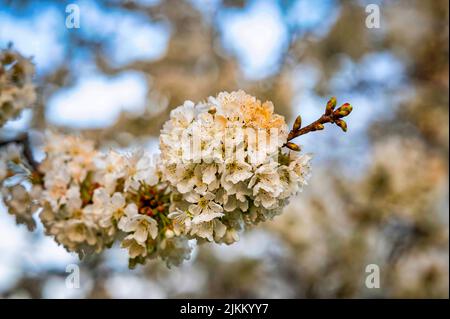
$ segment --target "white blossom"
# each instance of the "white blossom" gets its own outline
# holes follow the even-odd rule
[[[188,234],[194,238],[200,238],[220,242],[231,243],[237,240],[244,224],[255,224],[279,214],[290,198],[296,194],[306,182],[310,172],[309,163],[310,157],[305,155],[294,155],[282,148],[286,142],[288,129],[283,117],[274,113],[274,105],[270,102],[263,103],[242,91],[232,93],[222,92],[216,97],[210,97],[207,101],[196,104],[189,101],[171,112],[171,116],[162,129],[160,139],[162,180],[169,182],[173,193],[179,193],[180,199],[172,202],[171,212],[168,216],[172,219],[174,231],[179,234]]]
[[[137,207],[134,203],[127,206],[125,210],[125,214],[120,221],[119,228],[125,232],[132,233],[133,238],[138,242],[144,244],[147,240],[149,238],[155,239],[158,234],[158,229],[156,220],[148,216],[140,214],[139,215]]]

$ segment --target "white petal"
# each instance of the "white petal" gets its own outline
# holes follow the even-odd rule
[[[191,212],[194,215],[198,215],[200,214],[202,210],[200,206],[198,205],[193,204],[191,205],[190,205],[188,209],[190,213]]]
[[[214,229],[216,241],[217,240],[221,238],[225,235],[226,231],[226,227],[222,222],[218,220],[215,220],[213,221],[214,225]]]
[[[136,204],[132,203],[125,208],[125,212],[126,216],[130,218],[138,215],[138,210]]]
[[[207,184],[211,184],[212,182],[216,180],[216,173],[217,169],[215,165],[209,165],[203,172],[202,181]]]
[[[216,218],[219,218],[225,215],[222,213],[215,213],[210,211],[210,212],[201,214],[196,216],[192,219],[192,223],[195,224],[199,224],[204,222],[208,222]]]
[[[217,212],[221,212],[223,211],[223,207],[220,205],[212,201],[209,204],[209,208],[213,211],[217,213]]]
[[[120,208],[125,206],[125,200],[124,196],[120,193],[116,192],[117,193],[114,193],[111,199],[111,203],[114,209],[116,210]]]
[[[151,220],[152,221],[149,225],[149,226],[148,230],[152,239],[155,239],[158,235],[158,229],[156,219],[155,221],[152,217]]]
[[[134,233],[134,237],[138,243],[143,243],[147,240],[148,234],[147,228],[141,222]]]
[[[184,199],[190,203],[198,203],[200,199],[200,195],[194,192],[191,192],[183,195]]]

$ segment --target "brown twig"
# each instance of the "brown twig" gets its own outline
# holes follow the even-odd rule
[[[341,118],[348,116],[352,111],[352,107],[350,104],[346,103],[341,106],[336,110],[335,109],[337,101],[335,97],[332,97],[327,103],[326,107],[325,112],[319,119],[308,125],[302,128],[302,121],[301,116],[297,117],[292,129],[288,135],[287,142],[283,145],[295,151],[299,151],[300,147],[296,144],[291,142],[290,141],[299,136],[315,131],[324,129],[324,124],[329,123],[333,123],[339,126],[345,133],[347,130],[347,123]]]

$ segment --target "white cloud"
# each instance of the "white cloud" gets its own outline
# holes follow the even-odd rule
[[[284,50],[287,44],[287,30],[282,21],[282,17],[275,3],[267,1],[258,1],[252,3],[249,7],[243,10],[229,10],[223,14],[221,22],[221,29],[223,37],[224,46],[232,52],[239,58],[245,74],[251,78],[261,78],[270,74],[275,71],[280,57]]]
[[[81,32],[85,32],[85,36],[95,38],[100,37],[107,41],[107,57],[115,64],[122,66],[137,60],[152,60],[160,57],[165,53],[169,38],[169,30],[167,25],[163,23],[153,23],[144,15],[137,13],[128,13],[125,11],[103,9],[98,5],[91,1],[79,1],[81,16]]]
[[[81,78],[77,84],[73,87],[59,91],[49,99],[47,111],[47,117],[52,123],[74,127],[105,127],[114,123],[122,110],[126,110],[132,112],[139,112],[145,107],[148,84],[143,73],[131,72],[125,72],[113,77],[109,77],[97,74],[92,75]]]
[[[13,43],[14,47],[26,56],[34,56],[34,61],[37,65],[38,71],[46,71],[51,69],[58,65],[63,61],[65,48],[61,38],[65,29],[64,27],[64,18],[61,12],[53,7],[42,7],[36,14],[22,18],[16,17],[5,12],[0,12],[0,47],[6,47],[9,42]]]

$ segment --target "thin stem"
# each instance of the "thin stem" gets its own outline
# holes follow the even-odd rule
[[[292,130],[289,133],[287,141],[289,141],[299,136],[306,134],[310,132],[319,130],[320,124],[331,123],[335,122],[334,121],[333,117],[330,115],[322,115],[319,119],[308,125],[296,131]]]
[[[299,151],[300,147],[294,143],[289,142],[299,136],[315,131],[322,130],[324,129],[324,124],[328,123],[332,123],[338,125],[345,133],[347,130],[347,126],[346,122],[342,118],[348,116],[352,111],[352,107],[349,103],[345,103],[335,111],[336,103],[336,98],[332,97],[327,103],[324,114],[317,120],[310,124],[304,127],[301,127],[302,121],[301,116],[298,116],[294,124],[292,129],[288,135],[287,142],[283,145],[290,149],[295,151]]]

